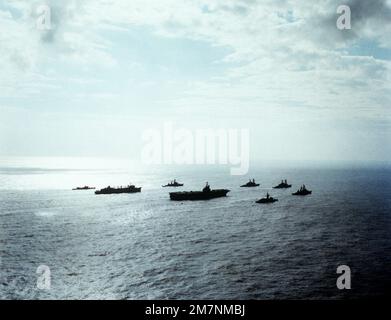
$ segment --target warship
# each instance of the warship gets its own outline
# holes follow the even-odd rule
[[[71,189],[74,190],[88,190],[95,189],[95,187],[83,186],[85,187],[78,187]]]
[[[281,180],[281,183],[278,185],[272,188],[274,188],[275,189],[279,189],[290,188],[293,186],[290,184],[288,184],[286,178],[285,180]]]
[[[270,197],[269,193],[267,193],[265,198],[260,199],[255,202],[258,203],[273,203],[275,202],[279,200],[272,197]]]
[[[136,187],[133,185],[127,185],[129,186],[114,188],[109,186],[100,190],[95,191],[95,194],[99,195],[102,194],[111,194],[130,193],[134,193],[141,192],[141,187]]]
[[[180,187],[185,185],[181,183],[179,183],[174,179],[173,181],[169,181],[171,182],[167,184],[162,186],[163,187]]]
[[[184,201],[188,200],[192,201],[199,200],[207,200],[220,197],[225,197],[230,190],[224,189],[219,189],[211,190],[209,185],[207,182],[206,185],[203,189],[202,191],[191,191],[177,192],[173,192],[169,193],[170,197],[171,200],[178,201]]]
[[[304,184],[303,184],[297,192],[291,194],[294,195],[304,196],[307,195],[312,194],[312,191],[311,191],[307,189],[306,188]]]
[[[255,181],[255,179],[250,180],[252,179],[250,179],[246,184],[240,186],[243,187],[256,187],[260,185],[261,184],[257,184]]]

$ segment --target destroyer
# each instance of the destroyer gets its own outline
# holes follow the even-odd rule
[[[256,180],[254,179],[250,180],[252,179],[250,179],[246,184],[240,186],[243,187],[256,187],[260,185],[254,181]]]
[[[272,197],[271,198],[268,192],[266,196],[266,197],[259,200],[255,202],[258,203],[273,203],[279,200]]]
[[[286,178],[285,180],[281,180],[281,183],[278,185],[272,188],[274,188],[275,189],[279,189],[290,188],[293,186],[290,184],[288,184]]]
[[[109,186],[106,188],[100,189],[102,190],[95,191],[95,194],[111,194],[130,193],[134,193],[141,192],[141,187],[136,187],[133,185],[129,185],[125,187],[113,188]]]
[[[85,187],[78,187],[71,189],[74,190],[88,190],[95,189],[95,187],[83,186]]]
[[[202,191],[177,192],[172,192],[168,195],[170,195],[170,199],[175,201],[196,200],[207,200],[220,197],[225,197],[230,190],[224,189],[219,189],[211,190],[209,185],[207,182],[206,185],[203,189]]]
[[[180,187],[185,185],[181,183],[178,183],[174,178],[174,180],[167,184],[162,186],[163,187]]]
[[[303,184],[297,192],[291,194],[294,195],[305,196],[313,193],[311,192],[313,191],[311,191],[307,189],[306,188],[304,184]]]

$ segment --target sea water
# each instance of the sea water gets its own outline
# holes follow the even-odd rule
[[[112,161],[78,159],[1,158],[0,163],[0,299],[218,299],[349,298],[375,296],[388,293],[391,281],[391,167],[384,165],[378,166],[280,165],[252,165],[247,176],[231,176],[227,170],[216,167],[163,167],[140,171],[129,163],[123,167]],[[173,190],[200,190],[207,180],[212,188],[227,188],[231,190],[227,198],[193,202],[170,202],[168,193],[174,189],[160,187],[173,179],[186,185]],[[72,191],[74,187],[88,185],[99,187],[126,185],[131,182],[144,188],[140,194],[95,195],[94,190]],[[345,264],[351,268],[351,290],[339,290],[336,285],[337,267]],[[39,265],[50,268],[50,288],[42,289],[37,285]],[[311,196],[297,197],[290,195],[304,183],[313,192]],[[266,192],[280,201],[272,204],[256,204],[256,200],[265,196]],[[291,189],[271,189],[284,178],[293,185]],[[251,178],[255,178],[261,187],[253,188],[239,188]]]

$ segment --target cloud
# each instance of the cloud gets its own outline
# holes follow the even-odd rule
[[[303,139],[308,150],[317,148],[319,139],[327,139],[331,130],[334,138],[329,141],[329,147],[334,150],[332,143],[338,143],[343,125],[336,128],[333,123],[348,124],[349,130],[380,127],[386,131],[389,126],[389,107],[391,102],[390,61],[390,1],[346,1],[352,12],[352,30],[340,30],[336,27],[338,0],[328,0],[320,2],[285,0],[213,0],[127,0],[16,1],[5,0],[0,6],[0,28],[7,31],[0,34],[0,98],[11,107],[6,112],[16,106],[19,111],[18,116],[11,115],[6,133],[12,136],[13,129],[24,114],[30,119],[38,119],[27,133],[36,133],[36,141],[53,134],[53,141],[60,141],[71,150],[85,131],[90,133],[86,145],[91,146],[90,139],[100,146],[100,140],[94,141],[95,132],[101,132],[109,145],[115,140],[120,150],[127,142],[110,135],[120,125],[125,139],[130,126],[143,126],[145,122],[174,117],[186,125],[197,120],[215,124],[219,121],[234,126],[252,126],[260,138],[273,132],[276,152],[280,149],[279,142],[295,151],[295,141]],[[42,3],[50,5],[52,17],[52,30],[38,30],[35,26],[37,16],[35,8]],[[188,55],[198,56],[206,61],[200,68],[210,64],[215,67],[195,75],[193,61]],[[111,122],[110,130],[100,130],[114,109],[117,118]],[[49,109],[54,116],[48,120],[39,116]],[[61,134],[56,138],[57,123],[64,122]],[[96,122],[85,120],[92,115],[100,118]],[[39,135],[41,125],[50,123],[48,127]],[[324,155],[332,155],[332,151],[325,148]],[[133,41],[132,34],[138,34],[137,42]],[[26,137],[19,134],[20,142]],[[363,50],[370,45],[372,50]],[[117,120],[126,116],[126,121]],[[376,54],[382,48],[383,54]],[[311,137],[318,134],[318,140]],[[171,51],[167,54],[167,45]]]
[[[335,0],[323,1],[319,3],[300,2],[290,0],[240,1],[173,0],[145,1],[138,0],[126,1],[91,0],[62,2],[53,0],[46,2],[52,9],[53,29],[43,33],[31,28],[33,24],[31,10],[40,2],[18,1],[6,1],[9,10],[2,10],[0,16],[1,27],[9,31],[9,37],[1,36],[3,62],[10,70],[12,65],[18,70],[37,70],[50,59],[76,65],[83,69],[90,65],[111,67],[130,62],[118,60],[111,52],[113,45],[110,34],[133,28],[146,28],[159,37],[165,37],[207,42],[212,46],[228,47],[230,53],[220,61],[226,65],[225,78],[217,80],[205,79],[202,85],[197,85],[186,92],[212,99],[226,91],[229,84],[228,96],[240,100],[250,96],[259,100],[258,105],[268,103],[278,104],[278,100],[285,101],[307,101],[314,98],[313,93],[318,92],[317,104],[331,103],[335,99],[347,100],[360,87],[360,96],[366,96],[360,104],[370,103],[373,93],[388,87],[389,73],[389,62],[367,57],[362,58],[350,55],[348,50],[365,39],[369,39],[380,46],[391,48],[389,37],[390,21],[390,2],[385,0],[367,1],[352,0],[347,2],[352,12],[352,30],[340,30],[336,28],[337,8],[341,3]],[[21,12],[19,20],[12,16],[12,11]],[[114,44],[127,47],[125,43]],[[199,93],[198,87],[205,91]]]

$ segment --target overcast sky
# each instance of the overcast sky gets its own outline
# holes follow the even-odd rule
[[[121,1],[117,0],[49,1],[0,0],[0,155],[71,156],[120,156],[139,157],[141,132],[148,128],[161,128],[166,121],[172,121],[179,128],[249,128],[251,136],[251,157],[258,159],[347,160],[391,160],[390,131],[391,85],[390,79],[391,41],[391,0],[354,1],[224,0],[143,0]],[[44,3],[51,8],[51,31],[36,29],[36,7]],[[349,4],[352,14],[352,30],[339,30],[336,26],[339,4]]]

